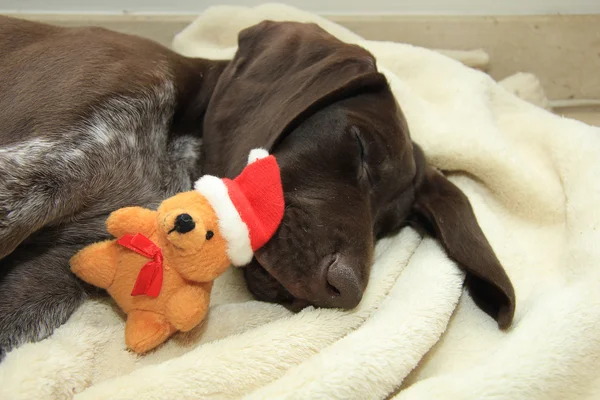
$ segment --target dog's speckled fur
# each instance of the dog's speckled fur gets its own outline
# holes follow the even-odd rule
[[[26,44],[0,57],[0,73],[18,61],[28,64],[23,73],[0,78],[0,85],[6,93],[19,87],[20,95],[15,100],[3,97],[0,121],[6,130],[0,130],[0,296],[0,355],[23,342],[42,339],[64,322],[93,289],[74,278],[68,267],[68,261],[75,252],[85,245],[108,237],[104,223],[109,213],[120,207],[135,205],[153,207],[169,196],[191,188],[192,181],[199,175],[201,127],[190,129],[197,116],[188,112],[189,108],[203,109],[202,96],[208,98],[198,86],[207,69],[214,68],[218,74],[219,63],[187,60],[144,40],[92,28],[80,29],[76,32],[0,17],[1,32],[0,47],[7,48],[6,40],[26,42],[24,33],[45,35],[40,41],[56,39],[45,56],[54,62],[51,73],[63,75],[62,80],[37,84],[27,75],[44,73],[44,60],[35,61]],[[73,32],[83,41],[95,44],[88,47],[89,57],[108,71],[84,76],[80,80],[68,79],[82,68],[89,68],[85,61],[65,56],[74,40]],[[52,103],[43,103],[38,100],[54,88],[52,84],[62,86],[65,96],[77,97],[79,91],[91,92],[89,99],[82,95],[58,113]],[[137,64],[145,78],[137,82],[127,75],[129,64]],[[167,59],[167,67],[153,68],[161,58]],[[29,114],[18,113],[26,101],[30,106]],[[149,47],[145,55],[135,51],[134,46]],[[189,95],[186,85],[198,91]],[[120,53],[118,57],[110,58],[110,52]],[[55,102],[67,100],[57,95]],[[109,85],[102,85],[102,79],[109,80]],[[46,118],[56,119],[54,126]],[[18,130],[7,131],[12,125]]]

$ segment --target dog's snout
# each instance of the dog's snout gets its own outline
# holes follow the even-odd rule
[[[174,223],[174,230],[179,233],[183,234],[192,231],[195,227],[195,223],[191,215],[185,213],[177,216]]]
[[[362,299],[363,291],[361,283],[356,271],[352,266],[352,263],[346,262],[344,257],[336,256],[326,269],[325,274],[325,286],[328,293],[327,306],[347,309],[351,309],[357,306]]]

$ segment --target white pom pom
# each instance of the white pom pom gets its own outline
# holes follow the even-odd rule
[[[260,159],[265,158],[269,156],[269,152],[267,150],[260,148],[255,149],[251,150],[248,159],[248,164],[250,164]]]

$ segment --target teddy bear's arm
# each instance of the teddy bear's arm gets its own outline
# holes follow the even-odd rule
[[[180,331],[186,332],[197,326],[204,318],[208,310],[210,299],[210,293],[203,286],[197,285],[190,285],[181,288],[170,297],[167,303],[166,315],[169,321]]]
[[[119,238],[126,234],[135,234],[140,233],[149,236],[156,230],[156,211],[140,207],[124,207],[111,213],[106,222],[108,232],[117,238]]]
[[[113,239],[106,241],[95,243],[86,247],[77,253],[70,261],[71,270],[77,276],[84,281],[98,287],[105,289],[112,285],[117,267],[117,245]]]

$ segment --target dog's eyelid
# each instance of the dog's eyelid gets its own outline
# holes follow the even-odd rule
[[[358,143],[360,150],[360,154],[361,160],[359,168],[360,168],[359,179],[363,180],[363,175],[366,175],[367,179],[372,188],[373,182],[368,166],[366,162],[366,153],[365,149],[366,149],[364,142],[359,133],[359,130],[356,126],[351,128],[353,134],[354,134]]]
[[[356,139],[359,146],[361,158],[361,161],[364,162],[366,154],[365,153],[365,146],[363,141],[361,137],[360,136],[358,128],[354,127],[352,129],[352,133],[353,133]]]

